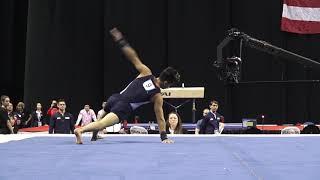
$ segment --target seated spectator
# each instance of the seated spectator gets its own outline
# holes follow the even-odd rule
[[[10,102],[6,108],[7,112],[8,112],[8,116],[10,120],[11,125],[14,129],[13,128],[14,133],[17,133],[17,131],[14,127],[16,123],[17,119],[17,115],[16,114],[13,110],[13,104],[11,103]]]
[[[10,102],[10,98],[8,96],[2,95],[1,98],[0,116],[0,134],[13,134],[13,128],[9,116],[8,118],[8,113],[6,109]]]
[[[66,105],[65,101],[61,99],[61,100],[58,101],[58,111],[54,114],[52,115],[50,119],[49,132],[51,135],[52,133],[59,134],[69,134],[74,132],[74,118],[71,113],[67,112],[66,111]]]
[[[314,124],[310,124],[305,127],[304,128],[301,132],[301,134],[320,134],[320,130],[319,130],[318,126],[317,126]]]
[[[209,113],[205,116],[201,123],[200,128],[200,134],[220,134],[219,129],[219,125],[220,121],[222,124],[224,120],[224,117],[218,113],[217,112],[219,106],[217,101],[213,100],[210,103],[210,109]]]
[[[210,110],[207,108],[206,107],[203,111],[203,112],[202,116],[203,115],[202,119],[198,120],[196,126],[195,130],[195,134],[199,134],[200,130],[200,126],[204,117],[208,114]]]
[[[187,132],[186,130],[182,128],[182,121],[178,113],[174,112],[172,112],[168,114],[168,118],[166,122],[166,128],[167,134],[186,134]]]
[[[28,127],[31,125],[27,123],[29,122],[27,121],[30,116],[30,112],[29,114],[25,109],[25,104],[22,102],[18,102],[17,107],[16,105],[16,110],[15,112],[17,116],[17,126],[14,127],[18,129]]]
[[[15,124],[15,120],[16,120],[15,114],[13,110],[13,104],[11,103],[10,102],[6,108],[8,115],[8,116],[10,119],[12,126]]]
[[[141,122],[140,117],[136,115],[135,117],[134,115],[134,124],[139,124],[137,123]]]
[[[97,120],[97,118],[95,113],[92,109],[91,110],[89,105],[85,105],[84,107],[85,108],[81,110],[78,116],[78,118],[76,122],[76,126],[80,126],[79,125],[81,121],[81,126],[85,126],[91,123],[92,122]]]
[[[37,103],[36,106],[36,110],[32,112],[28,120],[29,123],[30,121],[30,127],[39,127],[47,124],[46,123],[46,122],[44,118],[42,110],[42,106],[41,103]]]

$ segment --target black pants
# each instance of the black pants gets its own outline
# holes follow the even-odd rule
[[[1,128],[0,130],[0,134],[10,134],[10,130],[7,128]]]

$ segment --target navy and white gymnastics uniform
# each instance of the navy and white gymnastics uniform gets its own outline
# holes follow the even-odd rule
[[[115,113],[118,117],[120,121],[125,120],[126,120],[131,113],[136,109],[142,105],[149,103],[151,99],[155,94],[160,93],[160,88],[156,86],[155,81],[155,77],[152,75],[148,75],[148,76],[136,78],[122,91],[120,93],[114,94],[110,97],[108,98],[107,103],[104,110],[107,112],[111,112]]]

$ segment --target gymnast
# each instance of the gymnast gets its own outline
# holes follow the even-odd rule
[[[173,143],[174,141],[168,138],[166,133],[165,122],[163,111],[163,99],[160,93],[160,88],[167,88],[180,81],[180,76],[177,70],[171,67],[168,67],[161,72],[159,77],[153,76],[151,70],[145,65],[141,61],[133,48],[129,44],[117,28],[113,28],[110,33],[116,43],[121,49],[128,60],[132,63],[139,73],[139,74],[124,90],[119,93],[115,94],[108,98],[107,103],[104,109],[106,113],[104,113],[101,119],[79,128],[75,129],[74,133],[76,137],[76,144],[82,144],[82,133],[87,132],[94,132],[93,135],[92,140],[97,140],[96,136],[98,131],[118,123],[128,118],[128,117],[135,109],[144,104],[152,102],[154,105],[154,110],[158,124],[161,141],[163,143]]]

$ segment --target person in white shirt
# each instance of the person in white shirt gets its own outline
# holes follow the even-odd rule
[[[80,126],[79,125],[81,121],[81,126],[84,126],[90,124],[92,122],[97,120],[97,118],[95,113],[91,108],[90,110],[90,106],[87,104],[83,107],[85,108],[81,110],[78,116],[78,118],[76,122],[76,126]]]

